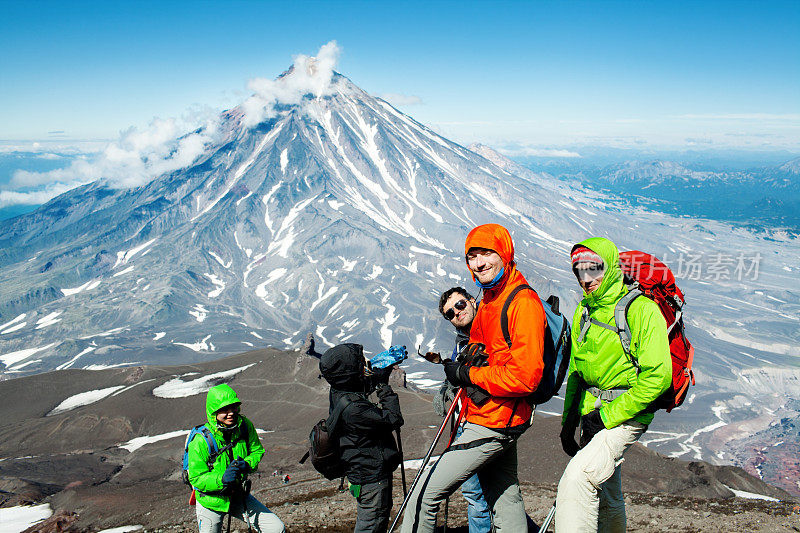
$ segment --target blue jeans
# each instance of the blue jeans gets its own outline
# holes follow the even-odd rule
[[[489,507],[483,495],[483,492],[477,474],[474,474],[462,483],[461,488],[462,494],[468,503],[468,515],[469,533],[490,533],[491,529],[491,515]],[[463,431],[463,425],[457,429],[456,437],[460,436]]]

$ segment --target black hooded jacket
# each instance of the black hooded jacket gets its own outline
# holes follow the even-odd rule
[[[328,350],[320,359],[320,369],[323,376],[330,384],[330,412],[342,396],[348,397],[349,402],[342,413],[336,431],[343,461],[347,464],[346,473],[349,482],[356,484],[374,483],[390,476],[402,460],[392,432],[403,425],[398,396],[387,383],[378,385],[376,391],[380,405],[376,405],[368,399],[367,384],[363,374],[365,365],[362,346],[357,344],[342,344]]]

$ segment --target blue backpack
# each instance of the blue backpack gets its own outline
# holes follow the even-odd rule
[[[538,405],[546,402],[556,395],[561,387],[568,369],[571,349],[571,328],[569,322],[559,311],[559,298],[553,294],[545,300],[541,299],[533,288],[525,284],[514,288],[505,302],[501,314],[501,328],[506,342],[511,349],[512,344],[508,327],[508,318],[507,313],[510,305],[516,294],[523,290],[528,289],[534,292],[541,300],[547,320],[547,326],[545,330],[543,357],[544,368],[541,380],[536,390],[528,397],[528,401],[534,405]]]
[[[189,444],[196,435],[201,434],[205,439],[208,447],[209,455],[208,465],[210,469],[220,452],[216,440],[213,436],[208,428],[203,424],[196,426],[190,430],[185,442],[183,457],[182,478],[183,482],[187,485],[191,485],[188,476],[188,448]]]

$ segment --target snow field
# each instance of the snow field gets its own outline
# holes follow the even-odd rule
[[[83,406],[95,403],[107,397],[120,390],[125,388],[125,386],[115,386],[102,389],[83,392],[70,397],[64,400],[51,411],[46,416],[52,416]]]
[[[76,288],[62,288],[61,291],[65,296],[69,296],[80,293],[84,291],[88,291],[92,290],[96,288],[101,284],[101,280],[91,280]]]
[[[42,504],[33,506],[19,506],[4,508],[0,508],[0,530],[3,533],[19,533],[40,522],[52,516],[53,512],[49,504]]]
[[[13,325],[23,320],[27,315],[26,313],[22,313],[10,321],[2,325],[0,325],[0,332],[8,327]]]
[[[210,298],[215,298],[219,296],[226,287],[226,283],[214,274],[204,273],[204,274],[217,288],[210,292],[206,295]]]
[[[155,388],[152,392],[154,396],[164,398],[174,398],[187,397],[206,392],[215,384],[216,379],[232,377],[241,372],[257,364],[253,363],[248,365],[208,375],[189,381],[184,381],[179,377],[174,378]]]
[[[0,356],[0,360],[6,367],[10,369],[17,363],[26,359],[39,352],[50,348],[56,345],[56,343],[50,343],[50,344],[37,348],[30,348],[4,354]]]
[[[215,351],[215,348],[213,344],[207,342],[211,335],[209,334],[200,341],[195,343],[172,342],[172,344],[182,346],[190,349],[196,352],[205,351]]]
[[[194,316],[197,321],[202,323],[206,319],[208,315],[208,310],[204,308],[204,306],[198,303],[193,309],[189,311],[190,316]]]
[[[50,313],[44,317],[37,320],[35,329],[38,330],[52,325],[62,320],[56,317],[61,315],[64,311],[56,311],[51,313]]]
[[[87,354],[95,350],[97,346],[91,346],[86,348],[80,352],[67,362],[60,365],[56,367],[56,370],[61,370],[69,368],[82,356]]]

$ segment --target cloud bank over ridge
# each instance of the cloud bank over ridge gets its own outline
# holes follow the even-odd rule
[[[30,205],[41,204],[73,188],[99,180],[112,188],[134,188],[144,185],[159,176],[191,165],[207,148],[218,140],[218,113],[206,111],[201,113],[191,112],[184,119],[166,118],[154,118],[146,128],[140,129],[132,127],[122,132],[117,140],[106,145],[96,157],[75,159],[68,167],[45,172],[18,170],[0,193],[0,208],[20,204]],[[248,83],[248,88],[254,93],[240,105],[244,115],[243,123],[245,127],[252,127],[277,114],[276,107],[281,104],[286,105],[299,104],[308,94],[317,97],[327,95],[333,91],[332,81],[340,50],[335,40],[320,47],[316,56],[298,55],[294,57],[292,67],[277,79],[255,78]]]

